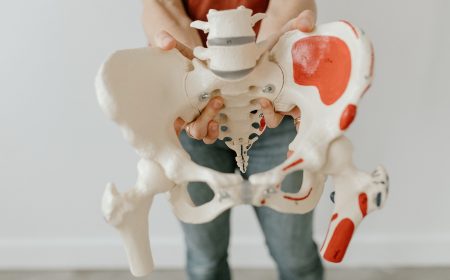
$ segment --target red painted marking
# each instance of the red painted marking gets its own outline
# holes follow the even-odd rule
[[[367,215],[368,204],[368,200],[367,195],[366,193],[361,193],[359,196],[359,204],[360,208],[363,218]]]
[[[333,235],[330,240],[324,254],[324,258],[328,261],[336,263],[341,262],[345,254],[352,237],[355,228],[354,224],[350,219],[346,218],[339,223],[334,231]]]
[[[336,213],[332,215],[331,222],[332,222],[338,218],[338,214]]]
[[[371,44],[371,59],[370,70],[369,77],[372,78],[374,74],[375,56],[375,54],[373,44]],[[371,84],[368,84],[364,90],[362,94],[363,97],[371,87]]]
[[[263,116],[260,120],[260,124],[259,131],[263,131],[265,129],[266,125],[265,119]]]
[[[263,199],[259,202],[263,205],[267,202],[265,201],[267,200]]]
[[[353,25],[349,22],[345,20],[342,20],[340,21],[348,25],[352,30],[356,36],[358,38],[359,38],[359,34],[356,29],[354,25]]]
[[[325,243],[327,240],[331,226],[332,223],[337,219],[338,215],[338,213],[334,213],[332,216],[331,220],[328,227],[326,235],[324,241],[321,246],[320,250],[321,252],[323,248],[325,244]]]
[[[291,168],[303,162],[303,159],[299,159],[295,161],[282,169],[284,171],[286,171]]]
[[[350,51],[346,43],[337,37],[325,36],[312,36],[297,41],[293,46],[291,51],[293,62],[293,70],[294,80],[297,84],[307,86],[316,86],[319,92],[321,100],[325,105],[332,105],[343,95],[348,85],[352,68]]]
[[[373,77],[374,73],[375,57],[375,53],[374,48],[372,43],[371,45],[371,58],[370,73],[370,77]]]
[[[350,104],[349,104],[344,111],[341,116],[340,121],[340,129],[342,130],[346,130],[351,124],[354,120],[356,115],[357,109],[356,105]]]
[[[362,96],[364,96],[368,91],[371,87],[372,84],[368,84],[364,90],[363,91]]]
[[[310,195],[312,191],[312,189],[310,189],[307,195],[303,197],[296,197],[288,196],[286,195],[282,197],[286,199],[288,200],[297,201],[301,201],[307,199]]]
[[[332,222],[330,222],[328,227],[326,235],[324,241],[321,246],[320,250],[319,251],[321,252],[323,250],[325,243],[327,240],[329,233]]]

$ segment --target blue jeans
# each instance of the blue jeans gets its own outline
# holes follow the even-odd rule
[[[323,279],[323,269],[316,245],[312,238],[312,212],[302,215],[280,213],[267,207],[253,207],[264,235],[269,251],[276,263],[280,280],[316,280]],[[227,260],[230,231],[230,209],[220,215],[212,221],[204,224],[190,224],[182,223],[187,249],[187,272],[190,280],[226,280],[231,278]],[[246,180],[250,175],[265,171],[283,162],[286,158],[288,145],[295,136],[296,132],[291,118],[286,118],[276,129],[267,129],[249,152],[250,159],[247,173],[242,175]],[[234,173],[236,168],[235,153],[226,146],[221,140],[211,145],[207,145],[200,141],[192,140],[184,132],[181,136],[182,145],[191,156],[192,160],[201,165],[226,173]],[[214,194],[206,184],[199,182],[191,182],[188,186],[188,190],[194,204],[201,205],[211,200]],[[301,186],[302,180],[302,172],[295,172],[286,177],[282,184],[282,189],[287,192],[297,192]]]

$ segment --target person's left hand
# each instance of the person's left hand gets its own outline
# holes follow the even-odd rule
[[[280,36],[289,31],[294,30],[299,30],[303,32],[310,32],[314,30],[316,21],[316,13],[310,10],[306,10],[301,12],[297,17],[287,22],[280,31],[279,33],[273,35],[267,39],[273,41],[272,45],[274,45]],[[296,107],[290,111],[281,113],[280,112],[276,112],[274,107],[270,100],[263,98],[262,97],[259,101],[266,123],[269,128],[275,128],[280,124],[282,120],[285,115],[289,115],[298,120],[301,116],[300,108]],[[299,122],[296,122],[297,126],[299,125]]]

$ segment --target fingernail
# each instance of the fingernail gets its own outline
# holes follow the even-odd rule
[[[268,106],[269,104],[270,103],[265,100],[262,100],[260,103],[263,108],[269,107]]]
[[[221,101],[219,100],[215,100],[213,104],[213,107],[216,109],[220,109],[222,106],[223,105]]]
[[[161,41],[162,43],[162,45],[166,46],[170,44],[172,42],[172,38],[168,36],[164,36]]]
[[[210,128],[212,131],[217,131],[218,129],[218,124],[212,124]]]
[[[301,18],[299,22],[300,28],[307,29],[309,30],[311,28],[312,24],[310,20],[306,18]]]

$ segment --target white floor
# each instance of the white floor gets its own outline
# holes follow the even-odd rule
[[[326,280],[450,280],[450,267],[445,268],[395,268],[385,269],[381,268],[377,269],[372,268],[368,269],[361,268],[359,269],[337,269],[328,270]],[[138,278],[132,277],[128,271],[60,271],[56,272],[46,271],[0,271],[0,279],[3,280],[134,280]],[[272,280],[277,279],[275,271],[270,270],[236,270],[233,272],[234,280]],[[162,270],[154,272],[150,277],[138,279],[164,280],[182,280],[186,279],[183,272],[178,270]]]

